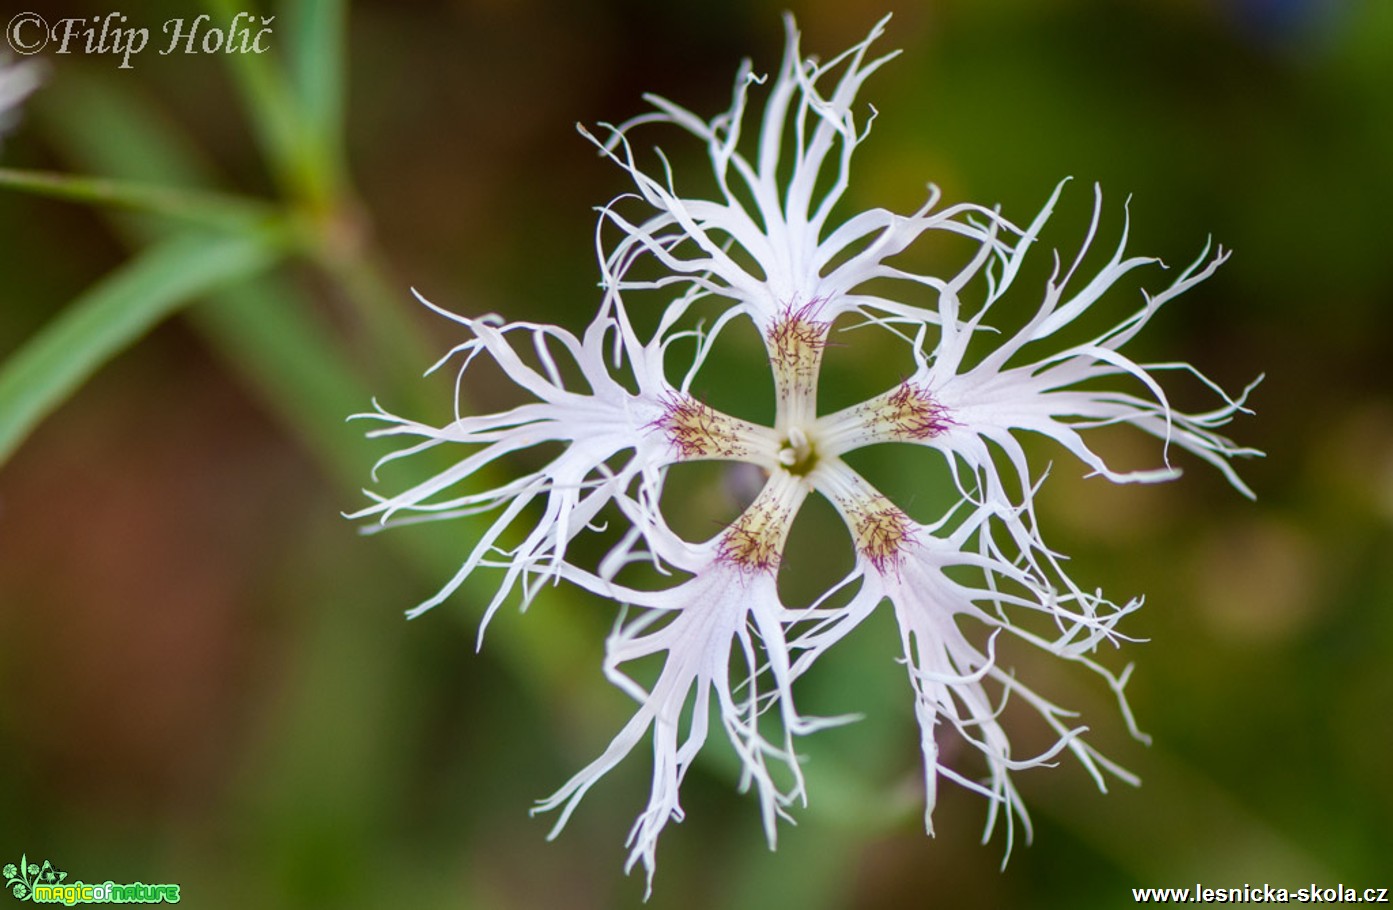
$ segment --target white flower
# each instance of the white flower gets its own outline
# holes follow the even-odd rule
[[[41,68],[33,62],[17,63],[10,62],[8,55],[0,54],[0,140],[17,119],[19,107],[28,95],[37,88],[41,80]]]
[[[783,62],[766,98],[753,160],[741,152],[750,86],[764,82],[745,60],[738,74],[731,108],[708,122],[660,96],[644,96],[658,110],[609,129],[604,142],[581,130],[632,177],[637,193],[623,199],[640,200],[655,212],[637,223],[623,216],[615,203],[603,210],[603,217],[624,234],[604,262],[611,287],[622,290],[674,287],[724,298],[766,332],[792,310],[816,304],[818,319],[829,324],[844,313],[871,310],[933,322],[936,314],[916,306],[856,291],[876,278],[903,280],[936,289],[942,285],[935,277],[907,272],[886,262],[932,230],[957,234],[992,244],[992,229],[968,219],[974,214],[993,222],[995,213],[978,205],[958,204],[935,213],[941,192],[930,184],[928,200],[909,216],[874,208],[831,227],[828,220],[849,185],[851,156],[868,133],[874,113],[859,127],[854,102],[865,80],[898,52],[867,61],[867,52],[889,18],[877,23],[865,40],[825,64],[801,55],[793,18],[786,15],[787,44]],[[628,135],[636,127],[655,123],[675,126],[705,143],[720,196],[713,199],[683,197],[662,152],[663,181],[647,175],[639,166]],[[629,268],[647,253],[671,273],[655,280],[628,280]],[[757,267],[744,266],[731,247],[741,250]]]
[[[455,467],[357,513],[387,523],[499,511],[446,587],[412,614],[439,603],[481,566],[504,570],[484,622],[518,586],[525,606],[543,583],[564,580],[625,606],[607,645],[604,671],[639,707],[601,755],[537,808],[560,811],[552,835],[559,832],[589,788],[651,735],[655,766],[650,797],[630,836],[628,869],[642,861],[652,885],[658,836],[669,821],[683,818],[679,789],[717,714],[758,798],[771,847],[778,818],[806,795],[793,738],[849,718],[807,719],[794,708],[793,686],[836,643],[887,600],[897,619],[920,727],[929,831],[940,775],[990,798],[987,834],[1004,811],[1009,852],[1016,820],[1030,824],[1010,774],[1071,751],[1103,788],[1106,774],[1136,780],[1088,746],[1070,713],[1031,689],[995,653],[999,636],[1015,638],[1100,674],[1116,695],[1129,730],[1142,739],[1122,694],[1131,667],[1116,675],[1094,659],[1099,645],[1124,642],[1118,621],[1141,605],[1140,598],[1118,605],[1077,585],[1042,536],[1033,503],[1044,474],[1029,465],[1020,435],[1046,436],[1112,482],[1155,482],[1179,475],[1168,460],[1172,445],[1212,463],[1245,495],[1230,459],[1253,454],[1214,432],[1246,408],[1186,364],[1140,364],[1120,351],[1164,304],[1206,278],[1228,255],[1204,256],[1110,330],[1082,344],[1047,345],[1125,277],[1154,259],[1124,258],[1126,233],[1110,261],[1079,288],[1073,278],[1097,230],[1101,205],[1073,266],[1049,279],[1036,314],[1021,328],[995,336],[985,317],[1008,291],[1053,209],[1059,188],[1029,227],[1019,228],[992,209],[963,203],[935,212],[939,194],[911,216],[876,209],[832,225],[831,212],[848,185],[852,152],[867,135],[852,107],[864,80],[890,57],[866,58],[883,22],[859,45],[825,65],[802,56],[789,18],[787,52],[767,91],[757,133],[742,139],[752,85],[765,82],[742,66],[730,110],[707,122],[661,98],[650,98],[657,111],[610,130],[600,149],[631,176],[637,189],[600,210],[602,303],[581,339],[558,327],[453,316],[475,336],[450,353],[464,356],[459,376],[483,352],[533,400],[493,414],[456,417],[439,428],[376,411],[377,434],[411,440],[384,462],[443,445],[463,452]],[[767,474],[766,486],[734,522],[706,541],[684,541],[666,524],[661,508],[667,467],[689,459],[744,462]],[[818,414],[818,383],[824,349],[838,319],[905,341],[918,368],[895,388],[837,413]],[[691,393],[694,378],[727,325],[749,318],[763,339],[776,395],[774,425],[765,428],[721,412]],[[809,494],[826,496],[843,519],[856,557],[851,573],[808,606],[782,604],[777,583],[792,522]],[[861,447],[896,442],[923,445],[944,454],[940,481],[961,491],[958,505],[930,522],[916,521],[849,467],[842,456]],[[683,195],[661,151],[661,181],[641,170],[629,139],[634,126],[665,123],[702,141],[711,159],[717,198]],[[1091,428],[1127,424],[1161,440],[1162,468],[1138,472],[1113,471],[1084,438]],[[970,262],[947,276],[913,273],[887,262],[914,242],[951,234],[977,244]],[[1000,716],[1008,695],[1029,705],[1058,738],[1042,755],[1017,756]],[[1189,371],[1220,395],[1222,404],[1207,414],[1174,411],[1155,374]],[[622,525],[607,555],[592,567],[574,561],[569,544],[604,511]],[[477,490],[481,472],[499,470],[513,453],[543,444],[563,446],[544,466],[493,489]],[[939,760],[939,736],[949,730],[981,755],[988,775],[981,782]],[[654,292],[664,298],[658,326],[645,342],[632,327],[626,307]],[[670,346],[680,338],[695,342],[693,361],[675,385],[665,369]],[[624,578],[640,560],[677,579],[663,589]],[[663,666],[649,686],[629,677],[634,662],[657,657]],[[717,307],[710,329],[690,328],[697,302]],[[905,289],[907,300],[887,298],[887,286]]]
[[[1030,346],[1046,341],[1083,315],[1131,271],[1160,262],[1148,257],[1124,258],[1128,232],[1126,226],[1109,262],[1080,288],[1069,287],[1097,232],[1102,208],[1101,191],[1096,189],[1092,224],[1069,269],[1061,275],[1058,254],[1039,309],[1027,324],[972,364],[967,363],[967,346],[991,309],[1012,287],[1024,257],[1048,220],[1063,187],[1061,183],[1030,227],[1022,231],[1001,220],[1000,225],[1020,238],[1003,258],[997,246],[984,244],[978,256],[943,286],[938,302],[937,341],[931,353],[923,348],[928,326],[919,326],[913,349],[917,370],[897,386],[872,399],[819,419],[813,431],[830,457],[883,441],[918,444],[943,452],[956,476],[963,465],[971,476],[956,479],[961,490],[1000,512],[1026,551],[1045,548],[1023,520],[1032,513],[1033,480],[1019,436],[1022,432],[1049,436],[1103,477],[1117,483],[1154,482],[1179,478],[1181,471],[1170,464],[1169,449],[1173,443],[1217,467],[1234,487],[1251,499],[1254,495],[1230,465],[1230,458],[1262,455],[1213,432],[1247,410],[1244,403],[1261,375],[1234,399],[1188,363],[1139,364],[1120,351],[1165,304],[1210,276],[1230,255],[1221,249],[1211,260],[1207,249],[1165,288],[1154,295],[1141,291],[1142,307],[1098,337],[1051,352]],[[1130,424],[1162,440],[1163,468],[1125,472],[1113,471],[1085,440],[1084,431],[1114,424]],[[1221,406],[1204,414],[1186,414],[1173,409],[1154,373],[1175,370],[1190,373],[1222,398]],[[964,320],[960,292],[984,272],[985,301]],[[1025,507],[1011,516],[1012,484],[1003,479],[992,445],[1004,454]],[[1098,381],[1132,378],[1151,398],[1109,388]],[[990,274],[995,264],[1002,265],[1001,275]]]
[[[1080,738],[1085,728],[1066,725],[1070,713],[1041,697],[996,663],[994,644],[1002,631],[1068,660],[1080,662],[1104,677],[1117,696],[1132,733],[1141,740],[1122,692],[1131,667],[1119,677],[1088,657],[1102,641],[1117,643],[1116,621],[1140,606],[1140,599],[1121,606],[1078,592],[1058,594],[1042,578],[1008,560],[988,533],[987,523],[1000,514],[980,508],[945,536],[936,536],[951,516],[929,527],[914,521],[835,456],[822,459],[811,476],[818,489],[830,499],[848,526],[857,549],[856,567],[845,583],[861,582],[852,600],[842,608],[793,611],[794,621],[819,621],[790,644],[802,652],[794,669],[797,676],[886,599],[892,604],[898,622],[920,727],[925,777],[925,826],[930,834],[939,774],[992,799],[987,831],[989,836],[999,807],[1006,812],[1008,854],[1016,816],[1029,828],[1029,819],[1008,772],[1048,763],[1061,749],[1070,749],[1103,789],[1107,789],[1100,768],[1134,784],[1137,779],[1096,752]],[[1000,687],[1002,703],[1009,694],[1028,703],[1059,736],[1054,746],[1038,757],[1015,758],[986,681]],[[939,762],[936,731],[940,720],[951,725],[961,739],[983,754],[990,775],[986,783],[975,782]],[[1043,613],[1060,632],[1048,640],[1012,619],[1017,614]],[[981,588],[954,581],[945,571],[952,567],[971,567],[985,579]],[[965,618],[990,631],[984,646],[973,643],[960,620]]]
[[[742,788],[755,787],[770,844],[776,840],[776,817],[787,816],[783,808],[805,797],[803,780],[791,738],[844,719],[804,719],[795,711],[791,691],[791,661],[783,626],[787,613],[779,603],[774,570],[793,518],[809,489],[800,479],[777,467],[761,493],[732,525],[704,544],[690,544],[668,536],[652,537],[666,563],[690,574],[690,578],[664,591],[643,591],[627,588],[567,565],[564,576],[592,591],[646,611],[620,624],[607,643],[604,670],[610,681],[634,697],[641,706],[604,753],[533,811],[561,810],[551,835],[558,835],[587,789],[631,752],[648,731],[652,731],[654,772],[649,802],[630,835],[628,869],[641,859],[647,871],[650,891],[658,836],[669,820],[683,818],[678,787],[706,738],[713,694],[722,724],[744,767]],[[656,683],[648,691],[625,674],[622,666],[661,653],[665,662]],[[771,742],[761,730],[761,715],[776,706],[780,743]],[[782,789],[768,765],[771,760],[783,766],[789,782]],[[679,744],[678,732],[685,723],[690,729]]]
[[[600,312],[581,339],[557,326],[504,322],[494,315],[471,320],[421,301],[471,331],[475,337],[451,350],[430,372],[460,354],[454,421],[438,428],[382,411],[356,416],[385,423],[369,437],[407,437],[409,445],[380,459],[374,473],[385,464],[444,444],[476,448],[447,471],[391,497],[368,493],[377,503],[347,517],[377,517],[381,526],[502,510],[455,575],[438,593],[409,612],[413,617],[445,600],[479,566],[493,566],[499,539],[535,501],[542,500],[543,513],[523,542],[506,553],[505,576],[486,612],[479,633],[516,584],[523,581],[524,604],[534,595],[538,582],[558,577],[569,543],[611,501],[621,497],[657,522],[662,466],[669,462],[706,457],[706,453],[746,457],[757,463],[773,463],[774,433],[713,412],[686,391],[700,357],[680,387],[671,386],[662,373],[665,347],[680,336],[676,333],[641,346],[615,298]],[[487,354],[512,382],[537,400],[498,413],[461,417],[458,390],[472,361],[481,353]],[[525,449],[558,441],[567,447],[542,468],[489,491],[463,493],[454,491],[499,459]],[[628,365],[638,391],[632,394],[610,374],[605,362],[606,348]],[[589,387],[581,392],[568,389],[561,374],[567,358]],[[518,335],[529,341],[538,366],[530,365],[512,343]],[[613,460],[627,451],[630,455],[617,467]],[[640,488],[630,500],[631,487],[637,480]]]

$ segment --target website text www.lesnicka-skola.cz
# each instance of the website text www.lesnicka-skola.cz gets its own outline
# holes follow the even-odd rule
[[[1313,883],[1304,887],[1293,889],[1268,885],[1221,888],[1209,887],[1198,884],[1184,888],[1132,888],[1132,895],[1135,903],[1238,903],[1294,903],[1309,904],[1390,903],[1390,889],[1386,887],[1372,888],[1358,888],[1344,885],[1334,886],[1321,886]]]

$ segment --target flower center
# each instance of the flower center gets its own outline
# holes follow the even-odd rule
[[[800,426],[789,427],[788,433],[782,444],[777,457],[779,462],[788,472],[797,476],[806,476],[816,467],[818,459],[817,451],[812,441]]]

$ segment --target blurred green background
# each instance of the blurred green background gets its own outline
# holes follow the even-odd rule
[[[642,876],[623,877],[624,840],[649,788],[644,748],[596,788],[556,843],[526,810],[591,759],[622,722],[628,704],[598,672],[612,607],[557,588],[524,615],[504,609],[479,655],[472,645],[488,578],[411,624],[400,613],[434,591],[471,544],[468,525],[444,523],[364,538],[339,513],[360,507],[376,447],[342,418],[378,397],[389,410],[439,422],[449,415],[449,377],[416,378],[462,335],[411,300],[410,286],[451,309],[584,327],[596,303],[592,210],[627,187],[572,127],[639,114],[649,90],[710,116],[725,108],[740,57],[772,71],[782,49],[781,4],[479,1],[339,4],[283,3],[266,57],[158,55],[159,33],[129,71],[107,56],[42,54],[49,77],[3,148],[3,165],[197,187],[266,200],[265,212],[228,212],[204,195],[192,213],[154,197],[124,200],[154,216],[0,190],[0,359],[21,350],[59,312],[151,244],[182,244],[231,276],[106,364],[29,437],[0,473],[0,859],[48,857],[77,879],[179,883],[193,907],[633,907],[642,902]],[[730,760],[713,744],[683,786],[687,819],[664,833],[652,908],[1125,907],[1132,886],[1393,885],[1393,549],[1393,254],[1393,3],[1328,0],[946,0],[898,9],[881,47],[905,49],[864,91],[881,114],[858,156],[848,207],[916,208],[926,181],[1027,222],[1062,176],[1076,177],[1045,242],[1070,253],[1082,237],[1095,180],[1105,189],[1102,247],[1113,243],[1130,193],[1133,249],[1182,266],[1212,237],[1236,253],[1212,280],[1170,306],[1137,342],[1138,357],[1193,362],[1231,391],[1267,372],[1232,436],[1269,454],[1240,468],[1260,497],[1253,505],[1195,461],[1178,484],[1114,488],[1058,453],[1040,505],[1042,526],[1082,584],[1148,600],[1124,630],[1147,641],[1104,659],[1138,664],[1129,693],[1151,748],[1129,740],[1106,688],[1047,659],[1019,654],[1022,679],[1085,716],[1094,743],[1145,781],[1101,796],[1073,763],[1016,777],[1037,829],[1001,872],[1002,840],[979,844],[985,801],[945,783],[930,840],[921,831],[917,735],[893,626],[882,614],[804,682],[808,710],[865,712],[863,722],[806,739],[811,804],[767,851],[753,801],[736,794]],[[807,51],[829,56],[860,40],[884,8],[793,2]],[[876,347],[833,349],[824,382],[836,397],[884,387]],[[802,566],[839,565],[829,510],[812,509],[793,534]],[[890,491],[916,490],[922,462],[890,450],[863,464]],[[721,402],[758,349],[736,344],[706,374],[704,393]],[[47,17],[106,15],[111,3],[12,3]],[[121,7],[136,26],[193,14],[185,2]],[[1117,458],[1154,465],[1156,449],[1126,435],[1106,443]],[[700,150],[653,132],[686,174],[699,179]],[[720,500],[722,472],[692,470],[691,499]],[[291,237],[239,253],[218,246],[241,231]],[[1117,319],[1136,305],[1131,290],[1110,297]],[[1042,271],[1012,296],[1026,313]],[[213,2],[215,21],[252,6]],[[1182,405],[1211,402],[1179,382]]]

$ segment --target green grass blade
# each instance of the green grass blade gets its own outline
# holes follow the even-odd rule
[[[206,189],[222,182],[215,166],[203,150],[194,145],[178,123],[136,83],[114,80],[75,68],[46,87],[30,112],[72,169],[116,179],[174,187]]]
[[[187,313],[194,327],[255,391],[271,413],[306,446],[323,470],[345,493],[344,508],[357,505],[374,453],[362,438],[363,427],[345,422],[346,415],[369,408],[374,390],[397,403],[427,394],[416,373],[436,352],[388,357],[380,348],[355,358],[304,299],[301,290],[276,273],[222,288]],[[134,87],[75,77],[53,86],[63,90],[63,117],[43,118],[48,136],[70,163],[118,178],[206,186],[217,182],[215,171],[149,97]],[[544,703],[563,694],[573,702],[585,701],[591,715],[622,722],[600,688],[577,691],[571,681],[589,674],[588,654],[575,644],[591,639],[578,613],[554,608],[546,621],[499,624],[488,645],[514,672],[515,678]],[[458,540],[478,530],[461,518],[454,534],[385,535],[382,539],[420,578],[439,584],[459,566]],[[352,288],[345,296],[382,299],[390,293],[364,258],[350,262]],[[121,220],[114,227],[132,245],[170,236],[168,220]],[[385,319],[411,320],[406,306],[383,306],[365,337],[377,341],[410,338],[409,326],[388,328]],[[412,377],[411,387],[365,381],[364,359],[390,361]],[[486,602],[491,594],[488,577],[476,575],[446,615],[467,623],[477,616],[458,607],[461,599]],[[547,594],[552,607],[577,599],[568,588],[555,588]],[[115,129],[130,133],[119,143],[106,141]],[[425,403],[410,406],[418,413],[429,413]]]
[[[345,0],[295,0],[280,4],[281,16],[289,30],[291,89],[297,101],[300,128],[306,154],[320,173],[327,189],[336,194],[343,184],[344,164],[342,157],[344,130],[347,13]]]
[[[338,202],[343,188],[342,143],[345,11],[340,0],[307,0],[285,7],[287,14],[275,17],[270,24],[277,36],[288,35],[289,61],[282,60],[279,46],[270,54],[231,54],[226,58],[266,157],[288,197],[304,202],[313,213],[331,210]],[[233,0],[205,0],[214,16],[230,20],[241,10]]]
[[[0,187],[82,203],[159,215],[204,226],[237,231],[251,229],[274,218],[277,210],[266,203],[224,194],[58,173],[0,168]]]
[[[145,250],[87,291],[0,366],[0,465],[7,459],[37,423],[69,397],[98,368],[184,304],[213,289],[260,272],[277,260],[284,240],[270,232],[231,236],[182,234]]]
[[[304,155],[298,123],[300,115],[284,74],[277,64],[278,53],[273,42],[271,54],[237,53],[226,55],[230,70],[243,101],[263,152],[284,192],[297,197],[305,196],[315,181],[314,169]],[[215,20],[230,22],[244,9],[232,0],[206,0],[205,4]],[[272,29],[280,23],[272,22]]]

